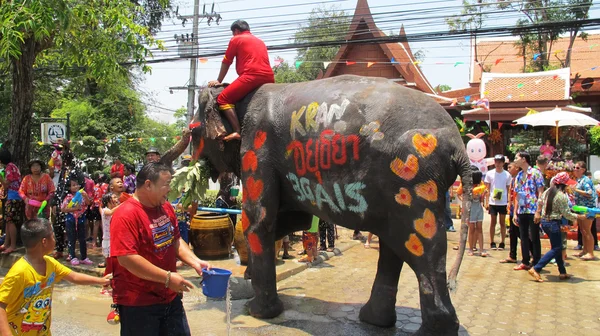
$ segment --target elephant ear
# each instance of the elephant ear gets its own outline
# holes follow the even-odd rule
[[[217,88],[209,88],[206,90],[207,94],[206,106],[204,110],[204,119],[206,127],[206,134],[208,138],[213,140],[222,138],[227,134],[221,115],[218,109],[217,99],[218,95],[223,89],[221,86]]]

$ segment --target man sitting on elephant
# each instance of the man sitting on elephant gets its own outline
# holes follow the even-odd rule
[[[229,122],[232,128],[232,133],[222,139],[226,141],[235,140],[241,140],[240,134],[241,130],[240,124],[234,109],[236,103],[248,94],[262,85],[268,83],[274,83],[274,74],[269,62],[268,52],[266,46],[263,41],[251,34],[249,25],[246,21],[240,20],[236,20],[231,26],[233,37],[230,41],[222,63],[219,75],[217,80],[209,82],[207,86],[212,87],[221,84],[225,77],[234,58],[236,58],[236,71],[239,76],[234,82],[223,90],[217,99],[219,109],[225,116]]]

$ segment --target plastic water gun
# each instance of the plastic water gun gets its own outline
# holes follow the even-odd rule
[[[47,200],[44,200],[41,205],[38,211],[37,216],[39,218],[44,218],[44,216],[43,212],[45,208],[47,205]]]
[[[82,193],[84,190],[83,188],[81,189],[75,193],[74,197],[71,199],[68,205],[68,208],[72,208],[76,206],[81,204],[83,202],[83,198]]]
[[[600,214],[600,209],[598,208],[590,208],[583,206],[573,206],[572,209],[575,212],[581,213],[588,214],[592,215],[597,216]]]
[[[54,166],[54,157],[53,159],[52,156],[48,162],[48,167],[49,167],[53,168]]]
[[[194,122],[189,124],[189,129],[193,129],[197,127],[201,126],[202,122],[198,121],[199,122]]]
[[[2,176],[2,178],[6,178],[5,174],[5,170],[4,169],[0,169],[0,176]]]

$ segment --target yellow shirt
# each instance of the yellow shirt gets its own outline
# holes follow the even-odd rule
[[[46,265],[46,275],[38,274],[28,261],[21,257],[11,268],[0,286],[0,302],[7,305],[6,311],[9,325],[13,331],[13,335],[51,335],[51,311],[52,293],[54,285],[68,275],[71,271],[68,267],[64,266],[51,257],[45,255]]]

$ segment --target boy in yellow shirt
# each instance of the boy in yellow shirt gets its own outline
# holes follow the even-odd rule
[[[0,286],[0,335],[4,336],[15,335],[51,335],[51,311],[52,293],[54,285],[63,279],[75,284],[88,285],[108,286],[110,282],[110,276],[99,278],[71,271],[68,267],[64,266],[51,257],[46,255],[53,251],[55,246],[55,240],[50,221],[39,218],[30,220],[24,223],[21,229],[21,237],[26,250],[25,256],[18,260],[11,268]]]

